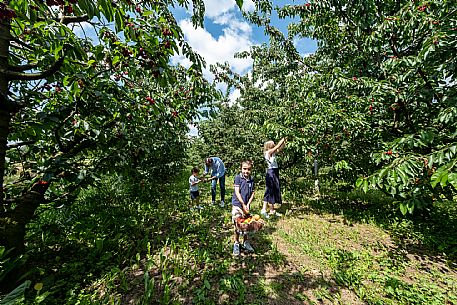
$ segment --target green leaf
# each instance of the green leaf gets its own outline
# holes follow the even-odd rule
[[[449,173],[448,177],[448,181],[456,190],[457,188],[457,173]]]
[[[414,201],[408,202],[407,206],[408,208],[408,212],[411,214],[413,214],[416,204],[416,202],[419,202],[416,200],[412,200]]]
[[[429,157],[428,162],[428,167],[431,168],[432,168],[434,161],[435,160],[433,155],[432,153]]]
[[[19,304],[17,303],[24,300],[24,296],[25,290],[29,288],[31,282],[32,281],[28,280],[22,284],[14,289],[13,291],[8,294],[0,301],[0,305],[12,305]]]
[[[99,0],[100,6],[102,9],[103,14],[106,18],[108,22],[112,22],[114,20],[113,17],[113,11],[111,3],[111,1],[103,0]]]
[[[205,288],[210,289],[211,287],[211,286],[208,280],[206,279],[205,278],[204,283]]]
[[[242,9],[243,4],[243,0],[236,0],[236,3],[239,8]]]
[[[368,190],[368,181],[369,180],[365,179],[363,181],[363,191],[366,193]]]
[[[362,184],[364,180],[364,179],[363,177],[359,177],[356,182],[355,184],[356,188],[359,188]]]
[[[408,209],[407,204],[403,203],[400,203],[400,210],[403,215],[406,215],[408,211]]]
[[[442,170],[438,170],[431,176],[430,181],[430,183],[433,188],[435,188],[438,183],[440,183],[443,172]]]
[[[447,185],[448,179],[448,172],[446,171],[444,172],[443,173],[440,178],[440,184],[443,188],[444,187]]]

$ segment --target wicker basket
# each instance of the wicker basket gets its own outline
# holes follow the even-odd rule
[[[244,223],[245,219],[239,217],[235,223],[237,230],[244,232],[254,232],[258,231],[264,227],[265,221],[261,219],[257,220],[255,220],[251,219],[248,223]]]

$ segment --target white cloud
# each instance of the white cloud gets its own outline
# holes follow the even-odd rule
[[[75,34],[77,36],[80,38],[85,39],[89,39],[93,41],[91,42],[98,44],[99,40],[96,33],[93,25],[87,22],[82,22],[73,25],[72,30]]]
[[[239,31],[248,35],[252,35],[252,27],[246,22],[235,18],[237,17],[232,13],[225,13],[214,18],[213,22],[216,24],[229,26],[227,28],[233,31]]]
[[[228,62],[232,70],[237,73],[243,74],[252,67],[252,60],[249,58],[246,59],[234,58],[235,53],[249,50],[254,43],[252,36],[253,32],[253,28],[250,24],[243,20],[238,12],[239,10],[235,0],[204,0],[205,6],[205,18],[210,19],[213,25],[209,25],[205,28],[194,28],[189,19],[183,19],[178,22],[185,36],[186,40],[193,49],[204,58],[208,69],[211,64]],[[182,55],[177,55],[172,58],[172,64],[180,64],[188,68],[191,63]],[[243,3],[243,10],[251,10],[255,8],[255,3],[251,0],[245,0]],[[213,74],[206,69],[202,72],[209,81],[214,79]],[[220,26],[220,30],[215,34],[210,33],[215,24]]]
[[[212,18],[217,16],[222,15],[232,10],[237,10],[238,8],[235,0],[204,0],[205,6],[205,13],[208,17]],[[251,11],[255,9],[255,3],[251,0],[244,0],[242,8],[245,11]]]
[[[205,13],[207,17],[212,18],[216,17],[225,13],[229,11],[234,8],[236,4],[235,0],[204,0],[205,6]]]
[[[242,9],[246,11],[253,11],[255,8],[255,3],[251,0],[245,0],[243,3]]]
[[[189,130],[188,135],[193,137],[198,136],[198,129],[192,124],[188,124],[188,126]]]
[[[232,105],[236,102],[237,98],[238,98],[242,95],[241,94],[239,89],[236,89],[232,91],[229,95],[230,105]]]
[[[204,58],[207,64],[214,64],[218,62],[228,62],[233,70],[238,73],[243,73],[252,66],[252,59],[246,59],[234,58],[234,54],[237,52],[249,50],[253,43],[251,36],[252,32],[250,27],[246,27],[242,21],[230,21],[227,27],[223,29],[223,34],[216,38],[212,36],[209,32],[202,28],[194,28],[190,20],[180,20],[180,26],[184,34],[186,39],[192,48]],[[185,66],[186,62],[181,63],[183,56],[173,58],[173,63],[179,62]]]

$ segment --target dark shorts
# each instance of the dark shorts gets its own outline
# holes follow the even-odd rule
[[[191,200],[193,200],[197,198],[198,196],[199,198],[199,191],[190,191],[190,196]]]
[[[265,201],[271,204],[277,203],[278,204],[282,204],[282,200],[280,188],[279,174],[279,170],[280,169],[277,168],[273,169],[268,169],[266,175],[266,187],[265,191],[264,200]]]

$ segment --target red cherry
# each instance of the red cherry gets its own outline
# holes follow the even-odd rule
[[[65,13],[71,14],[72,12],[73,14],[73,7],[71,6],[65,6],[64,9]]]

